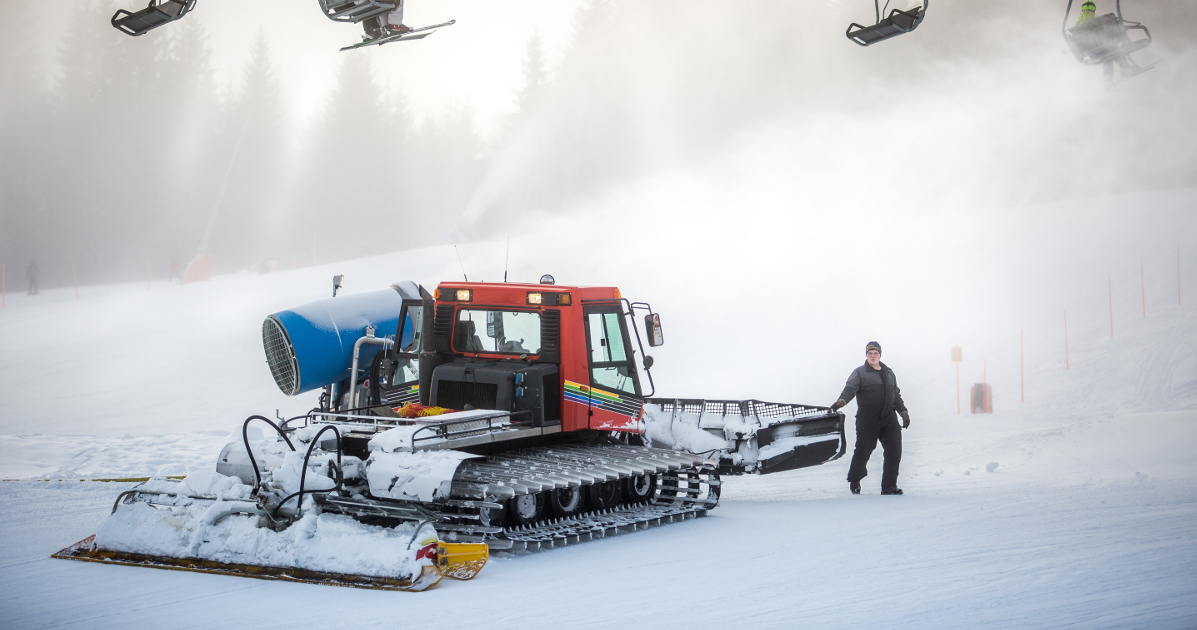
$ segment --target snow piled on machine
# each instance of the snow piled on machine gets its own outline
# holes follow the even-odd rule
[[[481,456],[452,450],[412,451],[412,436],[421,426],[396,427],[378,434],[370,440],[368,447],[371,453],[366,463],[370,491],[374,496],[401,500],[434,501],[448,499],[453,478],[461,461]]]
[[[305,499],[305,512],[295,523],[279,532],[262,525],[256,502],[248,500],[252,489],[235,478],[211,472],[194,473],[180,482],[156,478],[137,487],[152,501],[137,500],[121,506],[98,526],[94,544],[101,549],[148,556],[176,558],[196,558],[229,564],[294,568],[331,573],[352,574],[401,579],[422,573],[423,567],[434,563],[434,558],[420,550],[437,542],[435,530],[427,526],[417,535],[417,524],[405,523],[392,528],[370,527],[347,516],[316,513],[310,499]]]

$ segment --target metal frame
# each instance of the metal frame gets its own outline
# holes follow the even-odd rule
[[[113,27],[131,36],[139,36],[158,27],[180,19],[194,8],[196,0],[150,0],[146,8],[133,13],[122,9],[116,11],[110,21]],[[177,6],[177,12],[171,13]]]
[[[1120,6],[1120,0],[1116,0],[1114,19],[1125,40],[1113,48],[1108,49],[1102,54],[1094,56],[1099,50],[1082,51],[1073,32],[1096,20],[1101,20],[1110,14],[1095,17],[1089,22],[1068,28],[1067,24],[1073,0],[1068,0],[1061,28],[1061,34],[1078,61],[1086,65],[1096,65],[1105,63],[1126,57],[1133,65],[1133,60],[1130,60],[1129,55],[1150,45],[1152,41],[1152,37],[1148,29],[1140,23],[1126,20],[1122,17]],[[1127,34],[1128,30],[1141,30],[1146,34],[1146,39],[1131,40]]]
[[[928,6],[928,0],[923,0],[923,7],[905,10],[893,9],[885,20],[881,18],[882,9],[879,5],[879,0],[875,0],[875,25],[865,26],[852,22],[845,32],[848,39],[863,47],[887,40],[902,34],[914,31],[921,23],[925,17]],[[908,22],[909,26],[903,26],[900,22]]]

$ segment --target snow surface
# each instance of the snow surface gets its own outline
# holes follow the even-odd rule
[[[258,329],[264,315],[321,297],[332,273],[346,273],[352,288],[379,288],[408,277],[429,285],[460,272],[453,248],[435,248],[263,276],[236,275],[188,286],[108,286],[46,291],[37,300],[11,295],[0,321],[0,476],[25,480],[0,483],[0,627],[170,628],[245,627],[605,627],[1197,628],[1197,305],[1152,301],[1147,318],[1117,316],[1117,337],[1106,339],[1102,318],[1072,323],[1071,370],[1028,334],[1027,403],[1018,403],[1017,371],[988,365],[1000,403],[989,416],[955,415],[951,368],[938,336],[927,357],[886,344],[912,412],[912,427],[903,433],[902,497],[878,496],[881,449],[876,449],[861,497],[846,492],[847,457],[823,466],[766,476],[725,478],[721,504],[705,518],[528,556],[495,558],[472,582],[445,582],[425,593],[376,592],[54,560],[48,555],[93,533],[127,483],[35,482],[32,478],[98,478],[210,472],[221,447],[238,437],[245,416],[280,408],[285,415],[304,412],[314,400],[282,397],[265,366]],[[665,315],[671,347],[658,348],[655,376],[665,395],[700,396],[712,382],[745,398],[827,404],[855,363],[827,359],[826,344],[845,343],[833,334],[805,341],[829,376],[819,376],[780,353],[741,374],[693,358],[708,323],[688,324],[681,301],[699,293],[676,287],[660,303],[641,281],[623,293],[651,298]],[[678,268],[631,258],[575,264],[570,282],[617,283],[654,263],[662,276]],[[1187,192],[1142,198],[1189,204],[1196,196]],[[192,476],[187,484],[219,492],[213,477]],[[70,335],[38,335],[47,322]],[[931,336],[939,318],[909,334]],[[1058,310],[1050,322],[1030,321],[1041,332],[1057,324]],[[346,565],[384,560],[349,556]],[[852,314],[842,327],[860,330]],[[502,261],[502,243],[489,252]]]

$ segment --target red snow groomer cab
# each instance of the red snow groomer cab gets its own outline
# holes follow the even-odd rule
[[[432,322],[432,352],[425,354],[430,367],[427,404],[459,410],[466,408],[512,410],[516,419],[563,434],[587,430],[643,433],[642,415],[644,399],[652,394],[651,378],[645,370],[645,384],[635,364],[637,346],[645,357],[636,325],[629,316],[635,310],[648,310],[647,305],[628,303],[614,287],[560,287],[548,284],[443,283],[434,291],[435,313]],[[648,313],[649,346],[664,343],[658,317]]]

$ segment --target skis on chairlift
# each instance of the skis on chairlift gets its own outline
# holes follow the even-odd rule
[[[360,43],[353,45],[341,48],[340,51],[346,51],[364,47],[389,43],[421,39],[433,33],[437,28],[449,26],[455,24],[455,20],[451,20],[447,22],[409,30],[402,33],[398,33],[372,39],[368,39]]]

